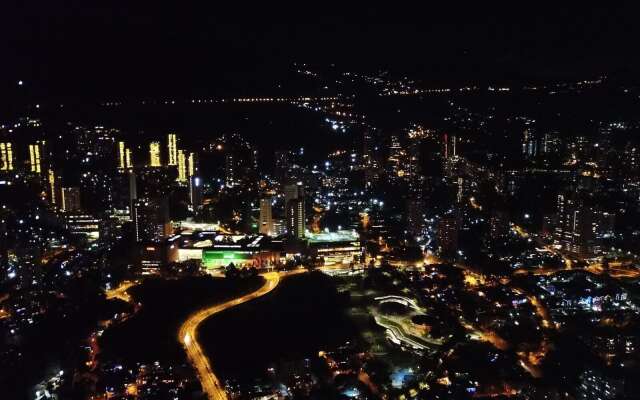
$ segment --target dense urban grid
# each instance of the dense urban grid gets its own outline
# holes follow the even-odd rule
[[[640,85],[619,74],[602,74],[563,79],[439,84],[386,69],[355,69],[337,64],[297,63],[289,64],[285,78],[269,89],[244,90],[228,95],[116,96],[85,101],[39,95],[28,79],[11,82],[11,106],[0,117],[0,399],[139,399],[397,399],[632,400],[640,394]]]

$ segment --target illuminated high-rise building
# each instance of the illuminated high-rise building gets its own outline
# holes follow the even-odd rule
[[[0,145],[0,171],[11,171],[14,169],[13,162],[13,154],[12,143],[8,142],[2,142]]]
[[[34,173],[41,174],[41,156],[42,152],[41,145],[38,143],[34,144],[29,144],[29,149],[30,171]]]
[[[126,163],[125,165],[126,153],[126,149],[125,144],[123,141],[119,141],[121,142],[118,142],[118,169],[123,170],[125,169]]]
[[[289,235],[298,238],[304,238],[305,234],[305,228],[306,224],[305,217],[304,187],[300,181],[299,183],[285,185],[284,191],[285,203],[285,214],[287,231]]]
[[[130,148],[126,148],[125,155],[125,166],[127,170],[129,170],[133,169],[133,162],[132,153]]]
[[[52,169],[48,169],[48,178],[49,192],[48,194],[50,203],[55,206],[62,206],[61,194],[60,177],[56,175]]]
[[[612,237],[615,233],[615,213],[602,208],[597,204],[588,192],[578,192],[571,190],[567,190],[558,194],[557,203],[557,211],[554,244],[562,246],[564,250],[586,257],[598,254],[602,251],[603,239]]]
[[[150,164],[148,164],[152,167],[160,167],[161,165],[160,148],[160,143],[156,141],[150,143],[149,147],[150,157]]]
[[[169,133],[171,134],[168,134],[168,165],[173,166],[179,165],[178,164],[178,156],[177,139],[177,135],[173,133]]]
[[[260,200],[260,204],[259,227],[259,233],[270,236],[274,234],[274,227],[272,215],[272,197],[266,197],[261,199]]]
[[[185,154],[183,150],[179,150],[178,153],[178,174],[177,181],[180,182],[186,182],[187,180],[187,160]]]
[[[290,202],[287,205],[287,230],[289,235],[296,238],[301,239],[305,237],[305,228],[306,224],[305,217],[305,209],[304,198],[299,198],[288,201]]]
[[[196,160],[195,153],[191,152],[188,157],[188,177],[190,178],[194,176],[196,171],[196,164],[195,166]]]

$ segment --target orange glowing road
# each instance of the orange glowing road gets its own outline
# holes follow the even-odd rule
[[[200,381],[204,391],[210,400],[227,400],[228,398],[223,386],[213,371],[209,360],[197,340],[197,329],[202,322],[213,315],[238,305],[262,296],[270,292],[279,284],[281,276],[283,277],[305,271],[303,269],[286,273],[282,273],[272,272],[263,274],[265,282],[260,288],[253,292],[223,303],[201,309],[190,315],[179,329],[178,338],[185,350],[189,360],[197,372]]]
[[[134,303],[132,298],[127,291],[132,287],[138,285],[141,281],[136,280],[134,281],[125,281],[120,284],[117,288],[111,289],[105,292],[106,298],[109,299],[118,299],[128,303]]]

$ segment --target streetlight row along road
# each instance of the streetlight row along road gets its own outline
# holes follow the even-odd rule
[[[297,270],[279,273],[273,272],[262,274],[265,282],[259,289],[226,302],[203,308],[191,314],[179,329],[178,338],[185,350],[187,354],[188,359],[195,369],[199,378],[204,391],[209,400],[227,400],[228,397],[219,379],[213,372],[210,361],[204,352],[197,338],[197,329],[202,322],[215,314],[262,296],[272,291],[279,283],[282,278],[305,271],[304,269]]]

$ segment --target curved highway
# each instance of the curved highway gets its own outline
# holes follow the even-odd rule
[[[262,296],[272,291],[279,283],[281,276],[287,276],[293,273],[303,272],[301,271],[292,271],[292,272],[280,274],[276,272],[271,272],[262,275],[266,281],[258,290],[220,304],[204,308],[190,315],[180,328],[178,334],[179,340],[186,352],[190,362],[196,370],[204,391],[210,400],[227,400],[228,398],[223,386],[213,371],[209,360],[202,348],[197,339],[197,330],[200,324],[205,320],[215,314],[238,305]]]

